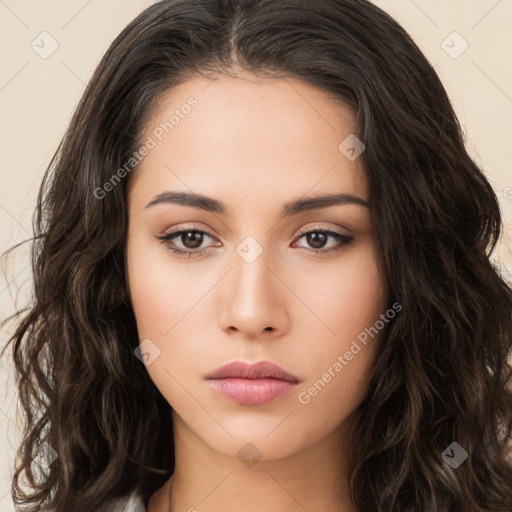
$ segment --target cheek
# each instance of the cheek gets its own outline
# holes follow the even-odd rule
[[[337,360],[338,355],[342,355],[341,351],[326,359],[322,367],[312,379],[305,382],[303,387],[298,390],[295,409],[297,413],[295,419],[302,418],[305,423],[309,423],[316,439],[320,439],[339,426],[345,423],[347,419],[353,415],[367,395],[376,353],[376,341],[369,347],[363,348],[346,366]]]
[[[365,244],[357,250],[349,252],[342,256],[336,264],[319,266],[312,272],[301,271],[298,281],[297,295],[304,299],[304,303],[316,317],[312,319],[311,329],[315,329],[317,339],[321,336],[330,347],[340,349],[348,342],[366,328],[373,324],[380,315],[385,312],[387,304],[387,298],[374,256],[372,244]]]
[[[332,276],[329,282],[326,276],[315,281],[320,284],[315,295],[309,294],[324,325],[320,327],[317,321],[310,328],[308,340],[304,342],[302,361],[303,368],[308,368],[307,377],[297,396],[299,404],[307,408],[311,414],[325,414],[325,410],[334,407],[333,421],[340,420],[357,407],[366,395],[383,333],[385,328],[375,329],[376,324],[381,326],[380,315],[385,314],[387,307],[387,298],[372,250],[368,249],[346,258],[336,271],[331,270]],[[314,346],[310,343],[314,340]]]
[[[167,252],[157,244],[149,243],[136,235],[128,239],[127,254],[127,272],[131,301],[136,321],[139,340],[149,348],[152,358],[146,369],[153,382],[169,403],[187,405],[179,383],[186,382],[191,356],[196,349],[192,345],[192,340],[201,338],[192,333],[191,329],[187,330],[187,344],[178,335],[182,326],[181,321],[185,322],[187,313],[198,299],[198,289],[194,290],[194,284],[190,285],[190,277],[179,266],[166,264]],[[194,329],[194,325],[188,323],[186,327]],[[146,339],[152,341],[147,345]]]
[[[198,320],[198,314],[202,316],[202,307],[208,303],[204,301],[211,287],[211,279],[205,278],[202,272],[192,272],[186,261],[170,264],[170,255],[166,249],[158,244],[151,243],[135,235],[129,239],[127,249],[127,270],[131,301],[136,321],[139,340],[151,340],[150,347],[158,356],[146,369],[156,385],[170,401],[175,400],[179,393],[180,388],[173,376],[181,383],[187,382],[195,372],[189,371],[196,366],[194,362],[201,362],[204,358],[204,327]]]
[[[169,264],[171,256],[166,249],[158,244],[149,243],[145,240],[138,241],[135,236],[128,242],[127,255],[127,269],[131,301],[136,319],[140,337],[154,337],[164,339],[171,336],[173,328],[182,320],[207,290],[207,282],[196,273],[191,272],[187,268],[187,263],[177,264]]]

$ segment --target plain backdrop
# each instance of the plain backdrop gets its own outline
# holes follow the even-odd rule
[[[59,142],[88,80],[107,47],[124,26],[152,2],[144,0],[0,0],[0,45],[2,57],[0,67],[0,252],[31,235],[31,221],[39,185],[45,169]],[[505,235],[496,254],[507,272],[512,272],[512,161],[510,154],[512,139],[512,60],[509,52],[512,47],[512,0],[375,0],[375,4],[387,11],[408,31],[440,75],[467,135],[467,147],[477,163],[483,167],[501,202],[504,215]],[[0,362],[0,512],[12,512],[14,508],[10,495],[10,481],[15,447],[19,441],[19,420],[16,413],[11,359],[7,355]],[[28,246],[17,251],[0,277],[0,317],[4,318],[30,299],[30,267]],[[2,347],[7,340],[9,329],[5,329],[0,335]]]

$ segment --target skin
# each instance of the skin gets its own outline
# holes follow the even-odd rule
[[[214,81],[198,76],[167,92],[158,102],[158,110],[146,127],[146,137],[194,95],[199,104],[147,154],[136,174],[131,176],[128,195],[129,229],[126,247],[127,282],[141,341],[148,338],[161,353],[146,370],[171,407],[177,464],[173,477],[150,498],[149,512],[184,511],[302,511],[353,512],[348,493],[347,466],[356,409],[365,397],[380,344],[381,332],[366,346],[307,404],[299,403],[298,394],[308,390],[367,327],[372,326],[387,307],[387,295],[377,268],[369,208],[356,204],[337,205],[282,218],[283,205],[299,198],[342,192],[368,200],[367,184],[360,158],[350,162],[337,147],[355,129],[353,111],[325,93],[300,81],[285,79],[258,79],[243,73],[236,78],[221,76]],[[268,404],[255,406],[239,405],[212,390],[204,376],[224,364],[236,360],[273,362],[302,379],[295,391]],[[226,205],[226,215],[177,204],[161,203],[146,208],[153,198],[164,191],[191,191],[217,199]],[[354,239],[339,251],[324,252],[342,244],[331,236],[321,243],[298,233],[321,228],[348,235]],[[209,233],[195,244],[182,235],[165,245],[158,238],[174,228],[196,227]],[[248,235],[254,238],[264,252],[249,265],[235,249]],[[262,458],[249,468],[236,455],[248,441],[258,448]],[[167,246],[173,245],[183,249],[206,248],[205,254],[190,258],[172,253]]]

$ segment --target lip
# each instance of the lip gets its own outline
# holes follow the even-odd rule
[[[268,361],[262,361],[252,364],[247,363],[240,361],[235,361],[222,366],[205,377],[209,379],[236,378],[249,379],[259,379],[272,378],[292,382],[300,382],[300,379],[277,365]]]
[[[236,361],[222,366],[210,374],[206,378],[213,389],[229,399],[241,405],[264,405],[292,392],[301,380],[274,363],[263,361],[254,364],[250,364],[240,361]]]

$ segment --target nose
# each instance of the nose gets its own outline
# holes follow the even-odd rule
[[[273,264],[269,261],[268,253],[264,251],[256,260],[249,263],[237,254],[234,254],[234,267],[223,282],[219,291],[221,295],[219,299],[221,304],[219,316],[219,327],[229,333],[238,333],[244,337],[252,340],[274,338],[280,336],[288,329],[289,317],[287,306],[291,293],[283,283],[283,278],[278,275],[279,271],[272,268]]]

